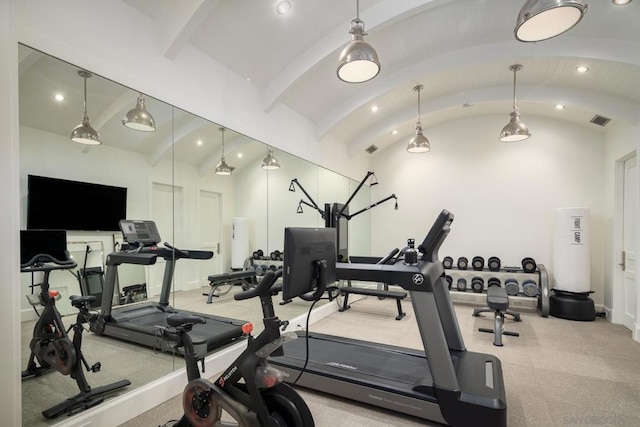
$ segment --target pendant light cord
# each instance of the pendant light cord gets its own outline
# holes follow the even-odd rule
[[[356,20],[359,22],[360,21],[359,16],[359,0],[356,0]]]
[[[84,116],[87,116],[87,77],[85,76],[83,76],[84,82]]]
[[[515,112],[516,108],[516,77],[517,69],[515,66],[513,70],[514,74],[514,77],[513,82],[514,80],[513,87],[513,109]]]

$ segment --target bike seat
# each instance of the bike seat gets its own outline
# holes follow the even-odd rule
[[[167,320],[167,324],[172,327],[176,327],[181,326],[185,324],[196,324],[200,323],[202,324],[207,323],[205,319],[201,317],[196,315],[179,313],[168,315]]]
[[[79,308],[87,303],[92,303],[96,301],[96,297],[92,295],[86,296],[81,296],[73,295],[69,297],[71,301],[72,306]]]

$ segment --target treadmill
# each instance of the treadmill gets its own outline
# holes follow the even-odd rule
[[[447,235],[454,215],[443,209],[419,248],[422,255],[415,266],[399,262],[393,265],[336,263],[336,279],[368,281],[396,284],[409,291],[423,345],[424,351],[310,332],[308,338],[308,365],[296,384],[312,389],[448,425],[489,425],[495,427],[506,426],[506,398],[500,360],[496,356],[466,351],[444,275],[444,268],[438,258],[438,250]],[[305,331],[298,331],[299,339],[284,343],[284,356],[270,358],[270,363],[285,373],[285,381],[294,381],[304,367],[306,354]]]
[[[179,313],[200,316],[206,320],[206,324],[196,324],[190,333],[200,355],[217,349],[243,336],[242,326],[246,321],[175,309],[169,305],[169,301],[175,265],[178,260],[183,258],[204,260],[213,258],[213,251],[181,250],[173,247],[166,243],[162,246],[157,246],[161,240],[156,224],[152,221],[123,220],[119,223],[124,239],[123,250],[109,254],[106,261],[105,285],[100,313],[90,325],[90,330],[95,333],[151,347],[158,351],[175,351],[175,344],[161,338],[159,328],[167,326],[166,318],[171,314]],[[122,264],[153,265],[159,256],[166,261],[160,298],[158,302],[148,301],[113,307],[114,300],[118,300],[115,292],[118,266]],[[203,350],[206,342],[206,351]]]

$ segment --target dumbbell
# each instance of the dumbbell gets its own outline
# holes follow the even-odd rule
[[[261,267],[263,266],[256,265],[255,268],[256,276],[263,276],[265,274],[265,270]]]
[[[464,278],[458,278],[456,285],[456,289],[463,292],[466,291],[467,287],[467,280]]]
[[[453,280],[452,276],[448,275],[445,275],[445,280],[447,281],[448,285],[448,289],[451,290],[452,286]]]
[[[487,283],[488,283],[487,287],[493,287],[491,286],[501,287],[501,282],[499,278],[495,277],[492,277],[488,279]]]
[[[472,260],[472,268],[477,271],[481,271],[484,267],[484,265],[485,261],[483,257],[479,256],[475,256]]]
[[[494,256],[493,256],[488,259],[487,264],[490,271],[499,271],[501,266],[501,262],[499,258]]]
[[[474,277],[472,280],[471,285],[472,291],[476,293],[482,293],[484,289],[484,279],[481,277]]]
[[[270,253],[270,259],[273,260],[281,260],[281,254],[279,250],[276,250]]]
[[[264,253],[261,249],[257,249],[259,250],[254,251],[252,255],[253,258],[256,259],[262,259],[263,255],[264,257]]]
[[[525,280],[522,285],[524,294],[529,297],[536,297],[538,294],[539,290],[538,286],[535,281],[531,280]]]
[[[458,269],[462,270],[466,270],[468,266],[468,259],[465,257],[459,257],[457,261],[457,265]]]
[[[277,269],[276,265],[270,265],[269,268],[269,270],[274,271],[278,270]]]
[[[535,272],[537,267],[537,265],[534,259],[529,257],[525,257],[522,261],[522,268],[524,272],[531,273]]]
[[[513,278],[509,278],[505,280],[505,289],[508,295],[512,296],[516,296],[519,293],[520,289],[519,284],[517,280]]]
[[[453,265],[453,258],[449,256],[445,256],[442,261],[442,263],[445,269],[451,269]]]

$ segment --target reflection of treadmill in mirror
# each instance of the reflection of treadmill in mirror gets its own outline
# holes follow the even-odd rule
[[[498,427],[506,426],[506,398],[500,360],[491,355],[467,351],[465,346],[443,274],[444,268],[438,258],[438,251],[449,231],[454,215],[443,209],[418,249],[423,254],[415,266],[400,262],[392,265],[336,263],[336,276],[344,279],[398,284],[410,293],[423,349],[412,349],[313,332],[309,332],[307,342],[304,331],[298,332],[299,338],[283,345],[284,355],[270,358],[270,363],[285,373],[285,381],[292,381],[298,378],[297,385],[449,425],[484,425]],[[289,256],[289,249],[285,247],[285,254]],[[308,363],[304,361],[308,353]]]
[[[242,326],[245,321],[186,311],[173,308],[169,304],[173,276],[176,262],[183,258],[205,260],[213,257],[212,251],[180,250],[164,242],[164,246],[159,246],[160,236],[155,223],[147,220],[143,221],[121,220],[120,225],[125,243],[122,250],[108,255],[104,291],[100,315],[91,325],[91,330],[100,335],[104,335],[170,352],[174,345],[158,338],[158,327],[167,325],[166,318],[173,313],[195,314],[205,319],[207,323],[194,325],[191,335],[195,343],[206,343],[206,352],[214,350],[242,336]],[[113,295],[115,288],[118,266],[122,264],[153,265],[158,257],[165,259],[165,268],[159,302],[149,301],[113,308]]]

